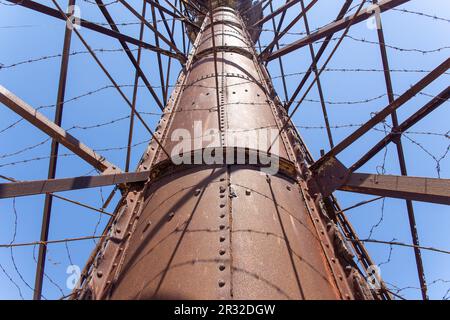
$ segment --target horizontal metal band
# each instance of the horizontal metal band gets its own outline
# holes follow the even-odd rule
[[[207,167],[211,166],[236,165],[246,165],[253,166],[256,168],[270,168],[270,163],[277,162],[277,174],[281,174],[295,180],[297,171],[294,163],[287,159],[260,150],[238,147],[211,147],[209,148],[198,149],[178,156],[187,160],[187,163],[177,164],[173,163],[173,158],[164,160],[156,164],[150,171],[150,180],[153,181],[165,176],[194,167],[203,166]],[[207,163],[202,155],[207,154],[212,154],[213,156],[221,154],[223,161],[215,163]],[[230,155],[234,155],[231,159]]]
[[[240,47],[232,46],[216,46],[215,49],[216,52],[229,52],[243,55],[251,59],[253,58],[253,56],[252,52],[248,51],[247,50]],[[199,60],[201,58],[214,53],[214,48],[210,48],[206,49],[201,51],[202,52],[197,53],[193,60],[194,62]]]
[[[214,21],[213,20],[213,25],[216,25],[221,24],[233,26],[238,28],[242,30],[242,25],[233,21],[229,20],[218,20]],[[204,30],[207,30],[211,28],[211,23],[209,23],[205,26]]]

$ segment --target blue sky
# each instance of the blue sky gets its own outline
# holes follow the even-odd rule
[[[2,0],[0,4],[0,83],[34,107],[53,105],[56,99],[60,57],[50,57],[61,53],[65,23],[18,6],[9,6]],[[125,166],[129,108],[113,88],[100,89],[111,84],[74,34],[71,50],[74,54],[70,61],[66,100],[85,95],[65,104],[63,126],[74,135],[113,162]],[[377,34],[363,22],[353,27],[327,67],[333,70],[324,72],[321,79],[331,124],[333,128],[334,141],[340,141],[357,128],[351,126],[363,123],[374,113],[387,105],[383,73],[376,71],[335,71],[339,69],[382,69],[378,46],[367,41],[377,41]],[[390,63],[395,94],[401,94],[426,74],[422,72],[401,72],[397,70],[432,70],[449,56],[450,22],[396,10],[382,14],[382,18]],[[4,106],[0,106],[0,174],[22,180],[45,179],[47,172],[50,143],[45,135],[24,121],[7,130],[1,131],[20,118]],[[449,138],[444,136],[449,129],[450,110],[447,102],[412,128],[403,141],[410,176],[438,177],[437,162],[448,150]],[[402,200],[386,199],[372,203],[348,212],[348,216],[361,238],[367,238],[373,228],[372,238],[411,243],[405,204]],[[39,239],[44,196],[0,200],[0,244],[9,243],[15,234],[15,242],[31,242]],[[32,246],[0,250],[0,299],[31,299],[34,282],[35,263]],[[410,248],[393,247],[389,260],[390,246],[376,244],[366,244],[373,258],[381,267],[382,276],[389,284],[401,288],[412,287],[399,293],[407,298],[420,298],[413,252]],[[46,299],[54,299],[70,292],[66,287],[67,266],[74,263],[82,268],[94,245],[93,239],[85,241],[50,245],[43,293]],[[101,233],[108,218],[93,211],[55,199],[54,204],[49,239],[64,239]],[[449,250],[450,207],[446,206],[414,202],[421,245]],[[323,122],[317,91],[315,86],[294,117],[294,121],[314,157],[318,158],[321,149],[329,149]],[[450,285],[450,256],[422,250],[430,297],[437,300],[447,296]],[[134,69],[123,52],[97,52],[98,56],[131,100]],[[309,49],[305,47],[283,57],[289,94],[293,92],[311,61]],[[448,75],[444,75],[398,111],[400,122],[417,110],[448,85]],[[321,0],[308,14],[310,29],[314,30],[330,22],[337,14],[343,1]],[[399,8],[450,19],[450,3],[445,0],[413,0]],[[57,177],[69,177],[95,173],[91,167],[72,154],[58,158]],[[395,149],[390,146],[361,168],[360,172],[379,172],[384,161],[386,174],[399,174]],[[339,156],[339,160],[349,165],[382,136],[384,132],[373,130]],[[61,193],[66,197],[99,207],[112,188],[103,188]],[[93,49],[120,49],[118,41],[82,28],[82,34]],[[132,168],[136,164],[151,137],[138,122],[135,128]],[[143,52],[142,67],[153,85],[158,87],[159,81],[155,53]],[[138,110],[159,114],[159,109],[145,88],[139,88]],[[78,2],[83,19],[99,22],[105,22],[96,6],[84,0]],[[107,7],[116,22],[138,22],[124,7],[116,3]],[[342,208],[372,197],[350,193],[337,192]],[[280,99],[284,98],[278,63],[276,59],[268,65]],[[440,178],[450,178],[450,165],[447,156],[440,161]],[[269,44],[273,36],[269,22],[263,26],[261,45]],[[121,32],[138,37],[139,25],[120,26]],[[279,43],[287,44],[300,38],[301,34],[288,34]],[[169,83],[173,84],[180,69],[178,63],[174,62]],[[154,128],[160,116],[145,114],[145,120]],[[300,6],[293,6],[287,15],[287,23],[300,12]],[[302,20],[291,31],[295,33],[305,32]],[[54,108],[42,108],[41,112],[53,119]],[[153,34],[146,29],[145,40],[154,44]],[[38,61],[11,66],[16,63],[49,56]],[[141,1],[128,1],[140,10]],[[40,2],[53,8],[53,2],[46,0]],[[81,129],[97,124],[106,124],[102,127]],[[285,1],[273,0],[275,8]],[[336,40],[329,47],[324,57],[330,53]],[[60,154],[71,154],[61,147]],[[182,48],[180,35],[175,39]],[[63,8],[67,2],[58,1]],[[317,52],[320,43],[314,46]]]

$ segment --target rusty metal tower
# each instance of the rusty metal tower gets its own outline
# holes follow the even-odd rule
[[[260,169],[261,158],[268,158],[268,144],[250,137],[256,131],[271,128],[281,129],[287,118],[286,110],[278,101],[265,68],[259,63],[247,25],[234,5],[227,5],[227,1],[218,1],[209,6],[209,14],[199,20],[201,28],[193,31],[194,47],[156,130],[156,137],[161,141],[162,147],[153,141],[142,160],[138,170],[151,170],[150,181],[128,193],[120,207],[118,217],[112,223],[109,233],[110,239],[99,248],[94,266],[88,275],[79,297],[101,299],[336,299],[373,298],[372,294],[358,278],[358,273],[335,223],[326,211],[318,195],[313,196],[306,186],[306,161],[308,154],[299,137],[291,126],[281,133],[279,147],[270,155],[279,158],[280,172],[275,175],[262,174]],[[244,153],[243,162],[227,161],[210,164],[176,165],[166,155],[173,155],[176,142],[169,140],[179,128],[187,130],[193,138],[183,154],[192,154],[210,148],[217,154],[225,154],[224,160],[232,154]],[[210,140],[194,133],[197,120],[202,127],[200,131],[205,135],[212,129]],[[258,157],[258,162],[250,165],[251,153]]]
[[[82,274],[79,285],[72,295],[74,299],[365,299],[387,300],[393,297],[381,279],[373,275],[373,262],[332,193],[339,190],[406,199],[419,276],[425,299],[426,287],[412,205],[412,200],[450,204],[450,181],[443,179],[407,177],[399,135],[448,99],[449,86],[417,112],[399,124],[395,111],[429,84],[449,69],[449,58],[397,99],[392,93],[386,50],[380,45],[390,103],[346,139],[334,145],[325,108],[324,115],[332,149],[317,161],[313,159],[291,120],[301,102],[314,85],[320,85],[319,77],[351,26],[372,17],[373,12],[363,9],[364,0],[350,17],[345,16],[354,1],[346,1],[335,21],[311,34],[305,16],[317,1],[290,0],[265,17],[263,11],[272,0],[253,3],[249,0],[183,1],[184,11],[167,1],[171,10],[157,1],[146,0],[142,16],[124,0],[119,0],[155,33],[157,39],[170,45],[171,50],[165,50],[120,33],[104,5],[96,0],[110,25],[111,30],[82,19],[81,25],[119,40],[125,50],[129,43],[182,61],[183,66],[171,95],[164,96],[163,113],[156,129],[146,128],[153,137],[135,172],[124,172],[62,129],[61,124],[62,106],[53,123],[3,87],[0,92],[0,101],[53,138],[52,154],[58,154],[58,144],[62,144],[102,172],[101,176],[55,179],[55,163],[50,163],[49,180],[0,184],[1,198],[40,193],[47,193],[36,285],[40,294],[52,197],[59,191],[116,184],[123,195]],[[313,62],[289,102],[283,104],[276,94],[265,63],[305,46],[310,46]],[[168,39],[144,19],[146,3],[166,14],[183,20],[193,48],[186,56],[173,45],[172,33]],[[338,154],[388,116],[392,117],[394,126],[391,132],[348,169],[337,158]],[[376,175],[354,172],[390,142],[396,142],[403,176]],[[272,43],[258,53],[255,46],[264,23],[286,13],[289,8],[300,3],[302,12],[282,31],[280,23]],[[302,39],[281,48],[277,41],[303,17],[308,34]],[[60,19],[71,19],[60,7],[52,9],[28,0],[7,0],[14,3]],[[73,30],[67,28],[58,101],[64,101],[65,78],[67,71],[67,55]],[[320,70],[316,65],[336,32],[344,33]],[[409,1],[404,0],[384,0],[377,4],[379,14]],[[291,105],[311,75],[314,79],[296,108]],[[127,54],[136,68],[136,76],[149,86],[136,58],[127,50]],[[180,149],[180,134],[188,134],[191,140]],[[128,101],[134,117],[142,121],[133,101]],[[316,53],[310,44],[324,39],[322,46]],[[380,27],[378,34],[383,44],[383,32]],[[268,172],[275,162],[276,173]],[[215,161],[206,161],[205,154]]]

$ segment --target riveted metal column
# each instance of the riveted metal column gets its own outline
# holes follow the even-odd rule
[[[310,195],[305,181],[308,171],[304,161],[308,154],[294,127],[290,125],[279,135],[279,143],[267,155],[266,150],[287,119],[286,111],[276,95],[265,67],[258,61],[252,38],[239,12],[229,7],[212,7],[212,15],[205,16],[185,67],[181,72],[155,133],[172,160],[155,141],[151,142],[140,163],[137,171],[150,170],[149,181],[127,194],[125,210],[123,203],[118,206],[117,215],[109,230],[111,237],[100,250],[82,289],[86,297],[98,299],[372,299],[370,291],[361,279],[335,224],[327,215],[320,196]],[[208,163],[204,158],[206,152],[227,156],[234,151],[231,161]],[[270,175],[262,172],[263,158],[276,161],[278,171]],[[192,164],[174,164],[173,157],[180,154],[187,155],[189,160],[201,160]],[[235,156],[241,150],[245,156],[242,163]],[[255,154],[259,159],[256,163],[249,161]],[[116,224],[122,225],[118,235]]]

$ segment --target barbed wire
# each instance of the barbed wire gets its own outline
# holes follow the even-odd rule
[[[420,291],[423,289],[422,288],[415,286],[410,286],[400,287],[396,285],[386,281],[383,281],[392,288],[389,290],[391,290],[397,294],[399,294],[402,292],[409,290],[415,290]],[[442,278],[440,278],[432,281],[427,284],[427,287],[432,287],[439,283],[444,284],[450,283],[450,280],[446,280]],[[450,287],[442,297],[441,299],[443,300],[447,300],[448,298],[448,294],[450,291]]]
[[[437,136],[449,139],[449,131],[444,133],[432,132],[405,131],[401,133],[407,140],[416,145],[429,155],[437,163],[436,168],[440,177],[440,162],[447,157],[450,149],[450,143],[442,155],[436,156],[421,144],[410,137],[410,135],[430,135]],[[74,125],[66,130],[89,130],[115,124],[130,118],[129,114],[105,122],[87,125]],[[0,64],[0,71],[3,69],[11,69],[19,66],[61,57],[61,54],[39,57],[17,62],[6,66]],[[81,240],[74,238],[72,239],[65,239],[56,241],[24,243],[11,243],[11,248],[18,246],[45,244],[61,242],[65,245],[68,261],[73,264],[70,250],[68,246],[69,242]],[[330,105],[353,105],[369,103],[386,97],[386,94],[360,100],[336,101],[329,100],[325,102]],[[399,51],[406,52],[413,52],[425,54],[440,52],[450,48],[447,46],[428,50],[413,48],[405,48],[384,44],[388,48]],[[37,148],[50,140],[50,137],[38,143],[0,156],[0,159],[17,156],[18,155]],[[325,70],[327,72],[385,72],[385,70],[364,68],[330,68]],[[397,12],[408,14],[414,14],[441,21],[450,22],[449,19],[442,18],[424,13],[394,8]],[[87,96],[95,94],[113,87],[109,85],[72,98],[63,103],[66,103],[80,99]],[[427,73],[431,71],[427,70],[414,69],[391,69],[390,72],[409,73]],[[389,263],[393,255],[393,246],[397,239],[393,239],[389,244],[389,252],[386,260],[377,264],[380,266]],[[331,126],[332,129],[341,129],[346,128],[359,127],[363,125],[359,123],[348,123],[346,124],[339,124]],[[387,152],[387,147],[385,147],[382,162],[377,168],[378,174],[385,174],[385,168]],[[385,135],[389,133],[388,129],[393,129],[384,121],[381,127],[372,128],[376,131],[383,132]],[[0,134],[14,128],[24,120],[20,119],[0,130]],[[94,228],[93,235],[82,238],[95,240],[102,236],[96,238],[97,228],[101,222],[101,214]],[[19,291],[19,295],[23,298],[20,287],[8,274],[0,263],[2,271],[16,287]],[[347,36],[350,39],[358,42],[370,44],[379,44],[378,42]],[[106,151],[125,150],[127,146],[122,147],[112,147],[94,150],[108,152]],[[309,130],[316,129],[325,129],[325,126],[296,126],[297,128]],[[126,51],[122,49],[95,49],[99,52],[113,52]],[[397,288],[392,289],[398,293],[408,289],[415,289],[420,290],[420,288],[411,287]],[[307,71],[287,74],[286,73],[285,77],[292,77],[300,75],[304,75]],[[121,26],[140,24],[140,22],[120,22],[115,25],[123,25]],[[427,284],[430,286],[438,282],[447,283],[450,281],[439,279]],[[140,112],[143,114],[161,116],[165,113]],[[21,26],[5,26],[0,28],[33,27],[30,25],[23,25]],[[384,213],[384,199],[381,208],[382,214],[379,224],[383,221]],[[301,35],[307,35],[303,32],[289,32],[286,34]],[[306,99],[305,101],[313,103],[321,103],[316,99]],[[131,145],[134,147],[148,142],[151,140],[147,140]],[[87,51],[73,52],[70,55],[75,55],[88,53]],[[444,294],[443,299],[449,299],[450,289]],[[83,0],[83,1],[97,6],[97,2],[90,0]],[[103,192],[100,187],[99,194],[102,202],[104,202]],[[56,105],[40,106],[38,109],[55,107]],[[106,6],[114,4],[119,0],[115,0],[104,4]],[[258,105],[254,103],[242,102],[236,102],[245,106],[247,104]],[[52,157],[37,157],[36,161]],[[263,32],[274,32],[270,29],[262,29]],[[272,77],[272,79],[278,79],[283,77],[282,75]],[[63,154],[58,156],[71,156],[75,154]],[[107,25],[107,23],[98,22],[99,25]],[[21,161],[26,162],[35,161],[26,159]],[[368,238],[371,241],[372,228]],[[216,87],[200,86],[198,87],[211,88]],[[173,84],[168,87],[178,87]],[[235,86],[241,84],[231,84],[230,86]],[[17,211],[16,214],[16,228],[17,226]],[[161,86],[154,86],[154,88],[161,88]],[[183,112],[190,111],[196,110],[183,110]],[[131,87],[134,85],[122,85]],[[158,23],[163,20],[157,20]],[[281,44],[282,47],[287,44]],[[374,230],[377,227],[372,226]],[[349,12],[354,9],[352,7]],[[145,87],[141,85],[138,87]]]
[[[61,52],[56,54],[48,55],[29,59],[13,63],[7,65],[0,63],[0,71],[4,69],[10,69],[22,65],[58,58],[62,56]],[[425,50],[426,49],[410,48],[404,48],[397,46],[382,43],[382,45],[388,48],[402,52],[414,52],[423,54],[427,54],[439,52],[450,49],[450,46],[442,46],[437,48]],[[139,49],[130,49],[126,50],[122,48],[97,48],[92,50],[97,53],[106,53],[129,52],[133,52]],[[354,41],[366,44],[376,45],[380,46],[380,42],[364,39],[366,38],[357,38],[350,35],[346,35],[345,37]],[[90,52],[86,50],[81,50],[79,51],[73,51],[69,53],[69,56],[75,56],[87,54]],[[341,39],[338,37],[334,37],[328,41],[335,41]],[[290,44],[278,43],[281,48]],[[317,41],[314,43],[322,43],[326,41],[324,40],[322,41]],[[268,45],[261,45],[261,48],[266,48]],[[249,46],[244,48],[250,49],[254,46]]]
[[[422,12],[409,10],[405,9],[396,8],[392,8],[393,11],[395,11],[403,13],[412,14],[424,17],[433,19],[434,20],[438,20],[450,23],[450,19],[440,17],[436,15],[433,15]]]
[[[20,61],[7,65],[0,63],[0,71],[4,69],[10,69],[21,65],[28,64],[58,58],[62,57],[61,53],[57,54],[47,55]],[[106,53],[129,52],[133,52],[139,49],[132,49],[126,50],[122,48],[93,48],[92,51],[98,53]],[[78,51],[73,51],[68,54],[70,56],[76,56],[80,55],[89,54],[89,51],[85,50],[80,50]]]

